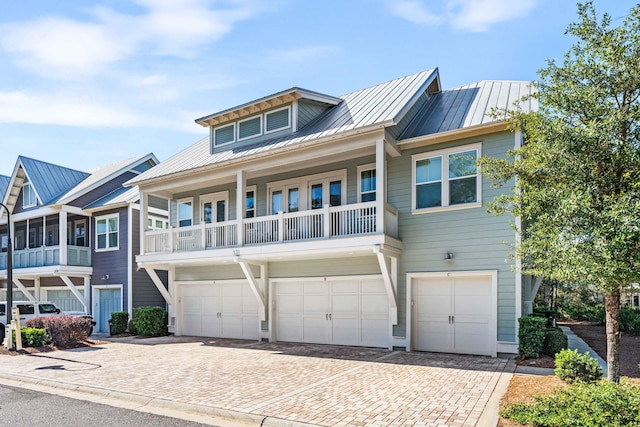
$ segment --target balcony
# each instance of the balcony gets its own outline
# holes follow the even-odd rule
[[[35,248],[30,248],[19,250],[13,250],[13,268],[30,268],[56,265],[60,265],[60,254],[61,246],[43,246]],[[65,245],[67,249],[67,261],[66,265],[75,266],[91,266],[91,249],[88,247]],[[7,270],[7,252],[0,253],[0,270]]]
[[[145,254],[180,252],[255,245],[286,243],[315,240],[354,237],[383,232],[377,225],[377,202],[367,202],[357,204],[338,206],[325,205],[322,209],[311,210],[251,218],[154,231],[145,231]],[[387,205],[384,213],[384,233],[397,238],[398,225],[397,210]]]

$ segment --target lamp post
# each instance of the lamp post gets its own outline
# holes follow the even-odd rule
[[[5,309],[6,315],[6,325],[11,325],[12,319],[12,308],[13,304],[12,287],[12,281],[13,277],[12,273],[12,253],[11,230],[11,218],[9,209],[4,204],[0,203],[0,207],[4,208],[7,214],[7,282],[6,301],[7,305]],[[11,335],[9,335],[9,340],[11,340]]]

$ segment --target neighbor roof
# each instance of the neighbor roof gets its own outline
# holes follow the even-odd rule
[[[484,80],[478,82],[443,91],[432,96],[425,104],[411,122],[403,131],[398,139],[399,144],[404,140],[438,133],[454,131],[495,122],[504,119],[506,109],[515,109],[514,104],[526,95],[531,95],[533,90],[530,82],[516,81],[502,81]],[[533,97],[518,104],[524,113],[537,109],[537,102]]]
[[[431,84],[438,79],[438,69],[434,68],[344,95],[340,97],[341,102],[293,134],[241,147],[213,153],[210,152],[209,138],[205,138],[168,159],[152,169],[129,181],[126,185],[131,185],[161,177],[225,162],[324,138],[352,132],[395,125]]]
[[[39,197],[42,204],[47,205],[57,201],[60,196],[90,176],[89,173],[76,170],[64,167],[22,156],[18,156],[18,161],[22,166],[28,178]]]
[[[8,176],[0,175],[0,201],[4,199],[4,195],[8,187],[10,181],[10,177]]]

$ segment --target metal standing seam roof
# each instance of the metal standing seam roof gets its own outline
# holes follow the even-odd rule
[[[152,154],[145,154],[120,161],[93,169],[88,171],[90,175],[83,181],[72,188],[68,189],[64,195],[58,199],[58,202],[63,204],[73,200],[88,191],[94,186],[100,185],[103,181],[107,180],[113,175],[130,168],[133,165],[148,157],[155,159]]]
[[[504,113],[500,113],[501,117],[494,116],[495,112],[515,109],[514,104],[526,95],[531,95],[535,90],[530,82],[518,81],[500,81],[484,80],[478,82],[443,91],[432,96],[400,135],[398,139],[399,144],[404,140],[444,132],[457,130],[496,122],[504,118]],[[537,100],[530,98],[519,105],[524,112],[536,111],[537,107]]]
[[[135,187],[130,188],[122,187],[83,207],[83,209],[89,210],[91,209],[102,208],[135,202],[139,197],[139,190]]]
[[[341,96],[342,102],[327,111],[294,134],[246,146],[214,153],[210,152],[209,138],[206,137],[137,177],[129,181],[124,185],[135,185],[141,182],[181,172],[204,167],[258,154],[355,130],[396,124],[399,114],[421,94],[438,75],[438,69],[430,69]]]
[[[37,160],[19,155],[18,160],[39,197],[42,204],[47,205],[57,201],[61,195],[68,191],[91,175],[88,173],[68,168]]]
[[[4,195],[6,192],[10,181],[10,177],[8,176],[0,175],[0,202],[4,199]]]

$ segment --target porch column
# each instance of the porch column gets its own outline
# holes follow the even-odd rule
[[[385,175],[385,160],[386,156],[385,149],[385,142],[383,139],[376,140],[376,233],[385,233],[385,216],[386,194],[386,188],[385,184],[386,180]]]
[[[42,245],[40,246],[46,246],[46,216],[47,215],[43,216],[43,220],[42,235]],[[44,260],[45,262],[47,261],[45,260]]]
[[[60,211],[59,216],[59,246],[60,250],[59,257],[59,265],[67,265],[68,260],[67,253],[67,211]]]
[[[139,246],[140,254],[143,255],[145,254],[145,237],[146,231],[148,227],[148,194],[143,191],[139,191],[140,198],[139,202],[140,210],[140,227]]]
[[[245,213],[246,197],[246,176],[245,171],[241,170],[237,172],[237,184],[236,207],[237,233],[237,242],[239,246],[243,245],[244,236],[244,232],[243,221]]]
[[[34,292],[36,300],[40,301],[42,299],[40,287],[40,277],[36,277],[34,280]]]

